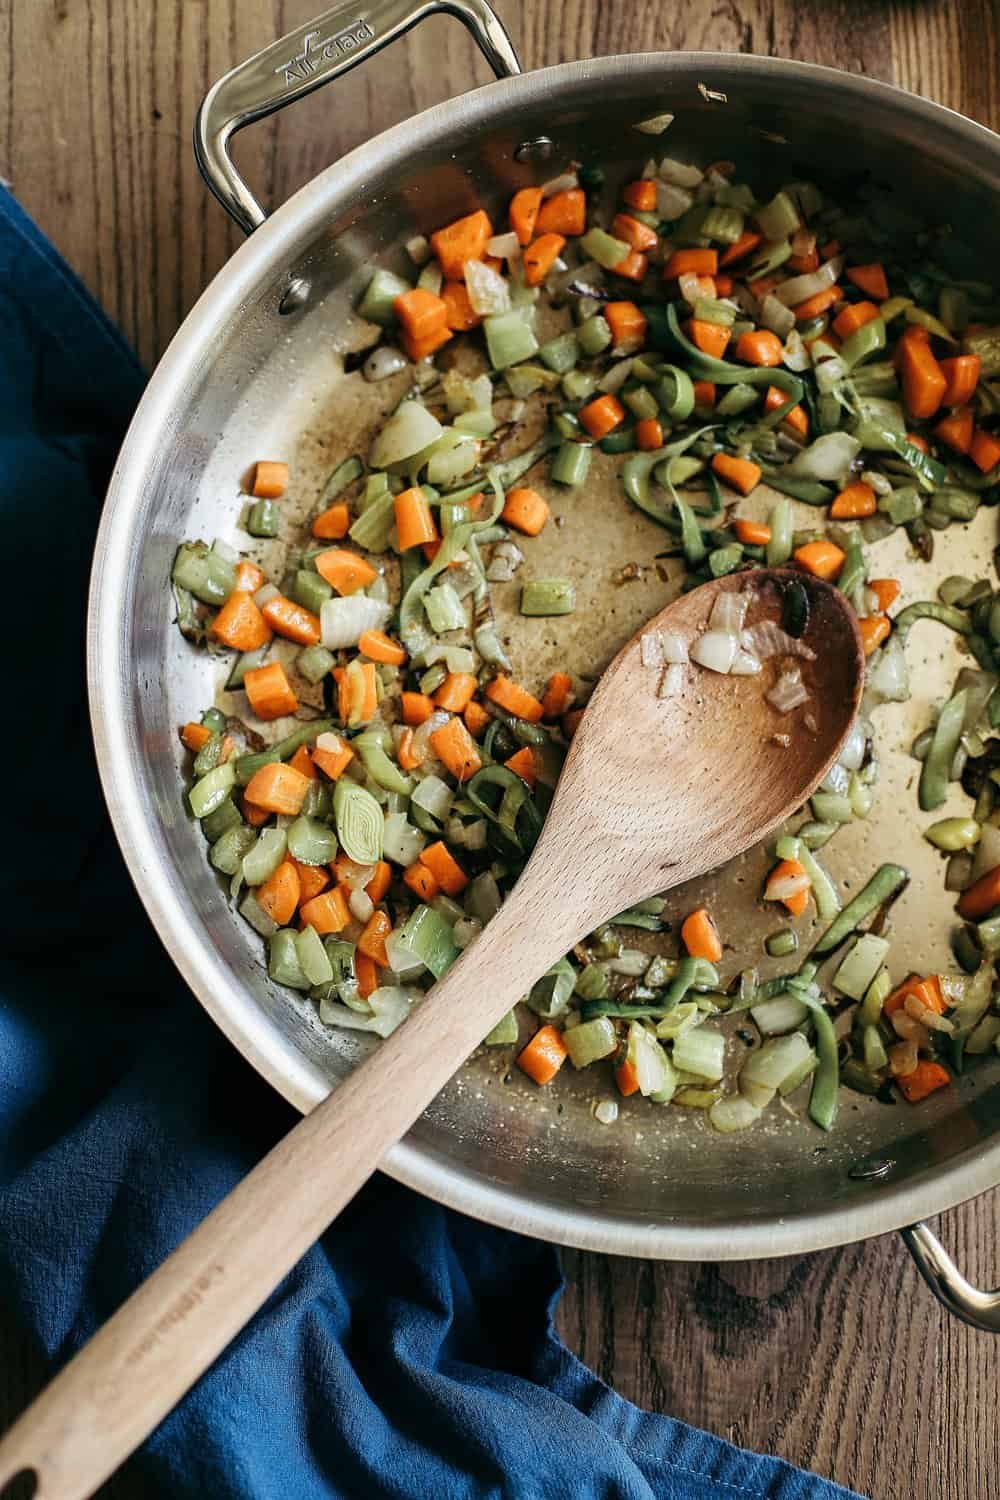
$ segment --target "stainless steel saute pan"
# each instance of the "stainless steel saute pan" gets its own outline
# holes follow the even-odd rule
[[[228,906],[184,806],[177,726],[212,699],[220,669],[179,637],[167,584],[174,548],[183,536],[236,538],[239,478],[259,456],[292,460],[292,495],[306,512],[331,464],[366,445],[381,415],[360,375],[343,375],[342,354],[358,333],[350,311],[374,263],[402,265],[400,245],[481,202],[499,207],[517,187],[553,175],[574,158],[635,165],[654,143],[633,127],[668,110],[670,155],[736,159],[756,180],[864,169],[924,209],[933,203],[981,252],[987,278],[1000,262],[1000,138],[948,110],[863,77],[773,59],[709,54],[648,54],[594,59],[521,75],[510,40],[485,0],[361,0],[329,11],[225,76],[205,99],[196,130],[197,157],[212,190],[250,236],[191,312],[148,385],[113,478],[96,554],[87,642],[94,731],[103,783],[120,844],[152,921],[191,988],[235,1045],[296,1107],[307,1111],[349,1070],[359,1043],[320,1026],[311,1004],[269,983],[257,939]],[[920,1267],[942,1300],[967,1321],[1000,1332],[1000,1295],[974,1291],[920,1221],[1000,1183],[1000,1060],[985,1064],[916,1110],[845,1094],[836,1130],[825,1138],[805,1121],[779,1116],[745,1137],[719,1137],[689,1112],[626,1104],[612,1129],[593,1120],[594,1081],[586,1074],[544,1092],[511,1075],[495,1055],[472,1060],[385,1164],[393,1176],[458,1209],[520,1231],[595,1250],[668,1259],[738,1259],[804,1252],[902,1228]],[[325,171],[268,218],[234,168],[226,149],[232,132],[340,75],[433,11],[447,11],[468,25],[499,80],[384,133]],[[649,560],[661,539],[599,471],[553,540],[533,543],[578,576],[584,606],[556,639],[538,622],[509,620],[516,655],[535,680],[554,664],[593,673],[665,598],[654,568],[625,588],[613,580],[622,562]],[[909,771],[900,755],[870,820],[842,833],[830,851],[836,879],[857,886],[890,850],[914,875],[893,929],[914,967],[947,964],[947,908],[937,856],[920,836]],[[924,593],[943,572],[985,573],[997,514],[990,509],[971,527],[940,534],[933,571],[915,565],[893,538],[881,545],[880,566]],[[755,902],[763,853],[677,897],[707,897],[725,928],[757,951],[763,919]],[[913,703],[884,710],[879,732],[901,746],[955,676],[957,657],[915,663]]]

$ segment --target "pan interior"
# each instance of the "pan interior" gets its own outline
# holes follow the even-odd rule
[[[128,567],[119,621],[121,682],[96,681],[97,701],[116,691],[124,696],[124,744],[105,754],[105,780],[119,827],[141,818],[157,865],[134,870],[144,895],[165,882],[186,926],[167,940],[203,999],[252,1058],[295,1103],[306,1108],[349,1068],[364,1044],[319,1024],[312,1004],[267,980],[263,945],[230,908],[185,808],[177,727],[215,698],[224,668],[180,639],[166,583],[174,549],[182,537],[224,538],[245,550],[239,479],[259,456],[291,460],[289,522],[312,511],[324,477],[340,458],[363,450],[398,390],[343,373],[343,356],[360,338],[351,308],[374,262],[402,270],[401,243],[480,203],[499,208],[517,187],[559,172],[571,160],[601,161],[614,184],[648,154],[734,160],[752,183],[808,176],[846,195],[863,174],[924,215],[932,203],[970,246],[986,280],[997,263],[997,148],[981,144],[974,162],[961,135],[877,87],[864,100],[864,134],[856,131],[865,83],[743,59],[624,59],[566,69],[481,91],[375,142],[305,191],[240,252],[242,295],[234,317],[210,293],[166,363],[159,389],[174,381],[169,422],[143,456],[135,434],[116,479],[109,527],[127,527]],[[564,1239],[670,1255],[672,1229],[697,1226],[703,1255],[748,1254],[792,1247],[772,1226],[796,1224],[798,1249],[882,1228],[864,1215],[879,1196],[896,1203],[886,1220],[903,1223],[921,1188],[983,1151],[1000,1115],[1000,1059],[984,1064],[916,1110],[843,1093],[837,1127],[825,1136],[803,1119],[804,1101],[770,1109],[755,1129],[738,1137],[716,1136],[699,1113],[626,1101],[613,1128],[596,1123],[591,1104],[614,1095],[609,1076],[593,1068],[540,1091],[511,1067],[511,1054],[491,1051],[470,1060],[415,1129],[396,1167],[460,1206],[495,1215],[483,1195],[509,1193],[510,1221]],[[655,566],[665,534],[626,502],[616,475],[621,461],[599,455],[584,491],[547,490],[559,522],[527,545],[526,576],[572,575],[579,589],[577,614],[558,621],[517,617],[518,584],[498,587],[499,603],[517,674],[536,684],[555,668],[595,675],[633,631],[669,599],[675,565]],[[842,890],[855,891],[885,858],[908,865],[912,884],[893,912],[893,952],[914,969],[952,967],[940,858],[922,838],[915,793],[917,765],[904,751],[963,663],[950,636],[926,624],[915,631],[908,649],[914,699],[879,711],[876,725],[885,760],[874,812],[840,833],[823,856]],[[760,849],[670,896],[671,915],[707,904],[728,941],[727,978],[779,923],[756,900],[768,856]],[[901,534],[877,545],[878,572],[902,578],[907,597],[928,597],[945,574],[986,575],[995,539],[994,511],[984,510],[974,525],[937,533],[933,564],[914,564]],[[291,274],[308,279],[313,290],[303,310],[281,317],[277,306]],[[517,144],[544,133],[556,143],[547,166],[518,165]],[[666,136],[637,134],[634,123],[666,109],[676,116]],[[139,803],[115,782],[114,755],[128,755]],[[865,1176],[866,1162],[893,1163],[877,1180]],[[763,959],[764,976],[788,964]]]

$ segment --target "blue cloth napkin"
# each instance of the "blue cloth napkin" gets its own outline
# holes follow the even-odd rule
[[[145,918],[115,846],[102,802],[89,741],[82,654],[87,573],[101,499],[120,438],[142,389],[143,373],[113,328],[9,195],[0,190],[0,470],[6,559],[7,643],[8,764],[0,948],[0,1360],[20,1342],[32,1346],[54,1367],[67,1359],[294,1121],[292,1112],[224,1041],[178,978]],[[441,1500],[493,1496],[524,1500],[832,1500],[849,1492],[774,1459],[752,1455],[667,1417],[642,1413],[609,1390],[563,1346],[552,1327],[562,1283],[555,1250],[451,1213],[380,1176],[370,1183],[130,1464],[136,1493],[148,1500],[334,1500]]]

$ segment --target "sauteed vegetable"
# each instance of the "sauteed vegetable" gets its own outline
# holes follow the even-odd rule
[[[364,378],[378,382],[410,367],[413,381],[369,448],[331,473],[299,548],[278,580],[223,543],[185,542],[172,568],[179,626],[191,641],[231,653],[226,687],[245,693],[248,723],[211,708],[180,732],[193,760],[188,800],[234,903],[268,945],[271,978],[313,996],[324,1023],[388,1036],[498,909],[533,847],[586,695],[583,683],[558,670],[546,682],[516,680],[493,616],[490,582],[513,580],[552,518],[545,487],[579,487],[597,448],[620,457],[621,505],[638,507],[664,530],[663,555],[683,559],[686,586],[755,564],[789,565],[837,583],[855,607],[869,664],[863,715],[807,813],[776,841],[761,900],[782,914],[766,953],[792,961],[784,974],[760,981],[751,951],[727,980],[724,949],[740,936],[719,931],[710,911],[676,912],[656,898],[623,913],[554,966],[487,1040],[516,1050],[519,1068],[542,1087],[564,1066],[608,1065],[620,1095],[704,1109],[717,1130],[741,1130],[800,1087],[815,1125],[832,1126],[841,1085],[914,1104],[948,1083],[969,1058],[1000,1045],[995,964],[1000,952],[1000,694],[1000,596],[986,580],[947,579],[938,598],[901,602],[899,582],[878,572],[878,542],[901,527],[925,559],[939,531],[1000,499],[1000,309],[990,288],[946,271],[946,231],[927,231],[872,187],[840,203],[804,180],[764,193],[723,161],[704,168],[670,159],[648,163],[606,207],[602,171],[577,165],[550,183],[516,192],[499,227],[481,207],[408,244],[412,275],[375,270],[358,308],[379,338],[364,361]],[[890,906],[906,892],[907,870],[886,861],[844,905],[817,852],[872,808],[879,776],[874,719],[881,704],[907,698],[906,637],[924,619],[956,632],[971,655],[951,697],[918,743],[920,809],[934,811],[958,779],[975,805],[927,827],[928,840],[949,855],[945,887],[959,893],[955,974],[910,975],[892,946]],[[744,595],[727,595],[698,640],[648,635],[641,646],[653,693],[676,694],[690,670],[760,672],[767,662],[778,744],[790,714],[812,714],[801,671],[807,593],[789,588],[783,625],[748,623]],[[242,524],[253,538],[277,536],[289,470],[281,460],[258,462]],[[521,613],[559,618],[575,610],[574,578],[527,576],[521,584]],[[826,931],[804,956],[795,924],[813,906]],[[734,1064],[728,1017],[756,1044]],[[604,1096],[597,1117],[610,1124],[618,1106]]]

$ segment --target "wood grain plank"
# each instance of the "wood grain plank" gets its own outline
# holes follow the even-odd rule
[[[1000,1490],[1000,1431],[995,1416],[1000,1344],[949,1319],[933,1302],[895,1237],[820,1255],[751,1265],[677,1266],[565,1252],[568,1287],[558,1315],[562,1333],[588,1363],[627,1398],[813,1467],[882,1500],[982,1500]],[[324,7],[320,0],[1,0],[0,172],[151,365],[206,283],[237,247],[240,236],[203,188],[190,149],[191,120],[205,89],[226,68]],[[526,68],[607,53],[662,49],[749,51],[814,61],[894,81],[1000,127],[1000,0],[713,0],[713,4],[663,7],[584,0],[497,0]],[[237,138],[236,156],[265,205],[276,205],[328,163],[386,127],[490,77],[487,67],[458,23],[438,17],[345,81]],[[948,1215],[940,1230],[969,1275],[984,1284],[1000,1280],[1000,1194],[991,1194]],[[43,1376],[39,1358],[0,1331],[0,1422],[24,1404]],[[127,1471],[104,1489],[105,1500],[138,1500],[140,1489]]]

